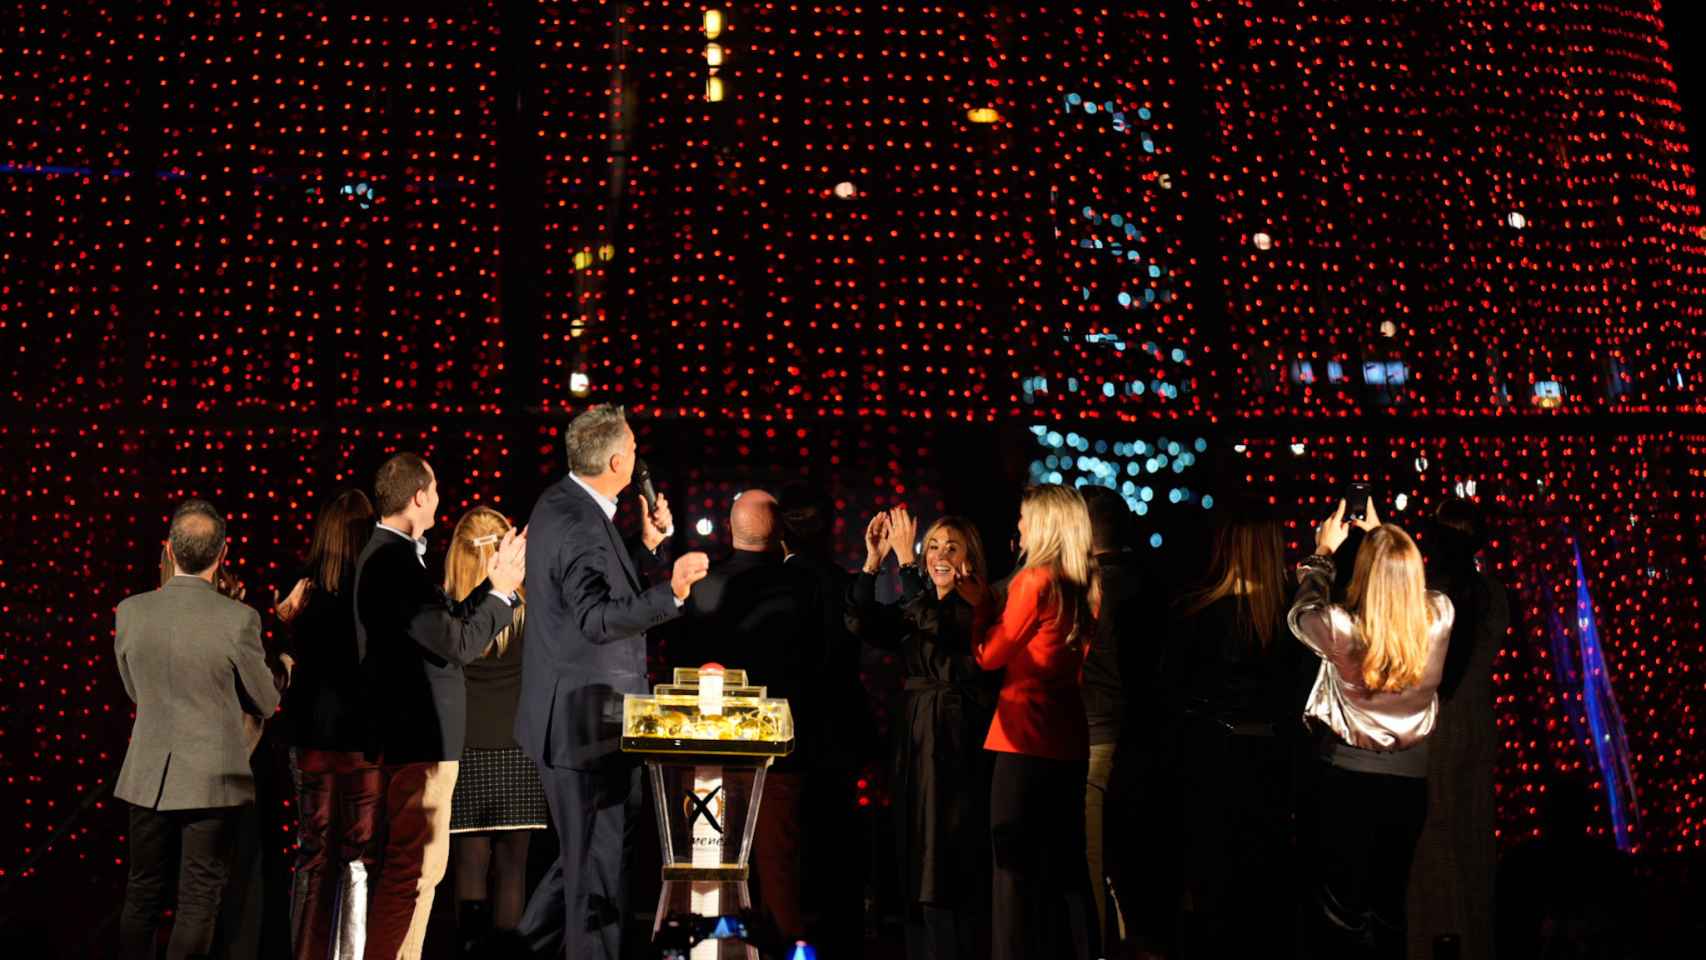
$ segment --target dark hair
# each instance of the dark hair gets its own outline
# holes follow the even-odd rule
[[[169,541],[178,572],[193,575],[205,574],[218,560],[226,545],[226,529],[224,520],[215,508],[207,501],[191,498],[181,503],[174,512],[170,526]]]
[[[431,485],[433,478],[431,469],[423,458],[414,453],[404,452],[394,455],[385,461],[376,473],[374,483],[375,498],[373,506],[381,518],[397,515],[405,510],[414,496]]]
[[[1231,494],[1215,529],[1208,576],[1203,586],[1183,599],[1184,614],[1191,615],[1226,597],[1234,598],[1235,621],[1239,636],[1253,639],[1260,648],[1268,648],[1284,615],[1288,598],[1285,584],[1284,537],[1281,525],[1266,506],[1253,497]]]
[[[353,570],[360,552],[371,531],[375,510],[366,495],[358,489],[351,488],[343,491],[326,503],[317,514],[312,538],[305,563],[309,576],[315,585],[330,593],[337,593],[344,576]]]
[[[827,558],[831,552],[830,545],[833,511],[829,498],[816,488],[803,483],[794,483],[783,487],[777,497],[782,526],[781,537],[789,551],[821,559]]]
[[[622,406],[600,404],[588,408],[571,421],[565,432],[565,447],[569,468],[574,474],[585,477],[595,477],[603,474],[616,445],[629,429]]]
[[[1090,519],[1093,548],[1102,551],[1123,549],[1132,546],[1134,528],[1134,516],[1128,504],[1116,491],[1103,486],[1087,484],[1079,490],[1084,499]]]

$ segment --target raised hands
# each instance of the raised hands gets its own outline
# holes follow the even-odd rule
[[[876,574],[890,548],[890,514],[885,510],[874,515],[867,525],[864,537],[867,554],[863,569],[866,573]]]
[[[1341,498],[1334,512],[1318,526],[1315,536],[1315,554],[1331,557],[1348,536],[1349,523],[1344,518],[1347,508],[1345,500]],[[1372,517],[1373,510],[1371,501],[1368,511]]]
[[[519,531],[512,527],[504,536],[488,560],[486,573],[493,593],[506,596],[514,593],[524,584],[527,536],[525,527]]]
[[[917,521],[904,506],[898,506],[889,511],[889,541],[898,563],[904,565],[916,562]]]

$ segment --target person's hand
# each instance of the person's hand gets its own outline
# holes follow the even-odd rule
[[[288,654],[281,654],[278,659],[278,663],[273,672],[273,678],[277,691],[282,694],[288,689],[292,681],[295,664],[294,659]]]
[[[709,559],[706,553],[699,551],[693,551],[685,554],[674,562],[670,584],[671,590],[676,598],[683,601],[687,599],[693,584],[705,578],[709,568]]]
[[[505,535],[487,562],[486,572],[492,593],[502,596],[512,596],[525,583],[526,529],[518,531],[512,527]]]
[[[876,574],[880,568],[883,560],[890,548],[890,515],[885,511],[874,515],[866,527],[864,539],[867,550],[867,555],[863,568],[866,573]]]
[[[652,509],[648,512],[644,508],[644,502],[642,498],[642,544],[648,552],[655,552],[658,546],[673,530],[673,518],[666,497],[660,492]]]
[[[917,523],[905,507],[901,506],[890,511],[889,532],[889,541],[899,564],[904,565],[916,562],[916,550]]]
[[[954,587],[959,596],[975,610],[987,604],[990,598],[988,586],[979,573],[970,567],[969,562],[962,562],[956,566]]]
[[[276,614],[281,622],[289,623],[299,614],[306,600],[312,582],[307,578],[300,578],[294,586],[288,596],[276,602],[275,607]]]
[[[1315,537],[1315,553],[1331,557],[1347,538],[1349,525],[1344,518],[1347,506],[1345,501],[1341,498],[1336,509],[1317,529]]]
[[[1371,496],[1367,502],[1363,517],[1353,521],[1355,526],[1366,533],[1378,528],[1381,524],[1376,511],[1374,500]]]

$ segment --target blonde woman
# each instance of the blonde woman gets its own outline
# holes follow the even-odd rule
[[[1006,671],[984,748],[995,753],[990,808],[993,860],[992,911],[995,918],[991,953],[997,960],[1087,958],[1099,955],[1085,850],[1085,795],[1090,737],[1080,682],[1083,661],[1096,629],[1099,583],[1088,510],[1078,491],[1054,484],[1030,487],[1023,495],[1018,523],[1019,567],[1009,583],[1005,604],[997,616],[977,571],[963,571],[957,587],[978,612],[976,660],[983,669]]]
[[[455,858],[455,891],[458,907],[458,935],[466,950],[478,955],[488,934],[515,931],[526,901],[526,861],[531,831],[544,829],[549,822],[545,798],[536,768],[516,744],[512,733],[520,692],[526,606],[520,606],[511,627],[499,633],[481,657],[463,668],[466,692],[466,740],[453,796],[450,828]],[[488,560],[512,525],[500,512],[488,507],[474,507],[458,521],[446,559],[444,589],[452,601],[461,601],[485,580]]]
[[[1291,631],[1323,660],[1305,707],[1305,718],[1326,730],[1321,781],[1320,900],[1325,936],[1378,956],[1403,957],[1406,885],[1415,844],[1426,815],[1426,742],[1438,714],[1437,690],[1443,670],[1455,610],[1446,596],[1426,590],[1422,557],[1413,540],[1399,527],[1381,524],[1371,501],[1364,518],[1346,521],[1344,502],[1317,530],[1314,554],[1297,565],[1299,588],[1288,618]],[[1334,574],[1333,556],[1353,524],[1365,531],[1344,605],[1329,601]]]

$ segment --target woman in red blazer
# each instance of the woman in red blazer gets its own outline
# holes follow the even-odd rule
[[[1094,628],[1098,578],[1091,548],[1091,528],[1085,502],[1075,490],[1055,484],[1029,487],[1022,500],[1018,528],[1020,547],[1019,569],[1010,581],[1004,609],[996,610],[982,584],[968,572],[961,585],[978,611],[976,660],[986,670],[1005,670],[995,714],[984,747],[996,753],[990,811],[994,862],[992,955],[996,960],[1086,958],[1099,955],[1085,856],[1084,795],[1088,761],[1088,728],[1080,687],[1081,669]]]

